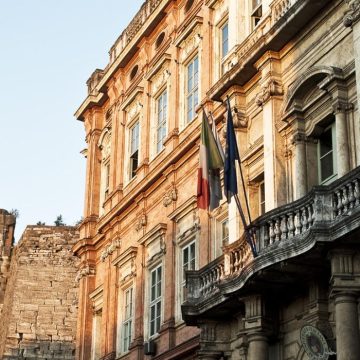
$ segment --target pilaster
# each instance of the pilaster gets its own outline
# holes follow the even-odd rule
[[[345,0],[348,5],[348,10],[344,17],[343,23],[347,27],[351,27],[353,32],[354,55],[355,63],[356,77],[357,99],[358,103],[356,108],[360,109],[360,95],[359,97],[360,91],[360,20],[360,0]]]
[[[261,295],[253,295],[240,299],[245,305],[245,320],[243,333],[246,335],[248,345],[247,354],[247,360],[268,360],[268,337],[272,331],[272,325],[269,318],[267,316],[265,306],[265,298]]]
[[[264,178],[266,179],[265,186],[265,210],[268,211],[281,205],[286,202],[286,186],[285,182],[286,176],[284,166],[282,139],[276,127],[276,119],[282,105],[283,88],[281,80],[281,63],[279,54],[271,51],[268,51],[254,64],[261,73],[262,77],[260,85],[261,88],[256,97],[256,104],[262,107],[263,119],[264,149]]]
[[[291,142],[293,146],[294,150],[294,200],[296,200],[306,195],[307,191],[307,169],[306,146],[306,138],[305,134],[301,133],[297,133],[292,137]]]
[[[360,337],[359,326],[358,299],[360,292],[360,274],[355,274],[354,269],[360,264],[354,264],[355,256],[355,252],[346,249],[342,250],[338,250],[330,252],[331,268],[332,275],[331,280],[331,292],[330,296],[334,300],[335,308],[336,339],[337,357],[338,360],[355,360],[360,358]]]

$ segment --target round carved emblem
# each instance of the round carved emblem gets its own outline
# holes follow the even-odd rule
[[[302,327],[300,334],[300,339],[305,351],[311,360],[327,360],[332,352],[329,351],[328,345],[326,340],[320,331],[316,328],[309,325],[307,325]]]

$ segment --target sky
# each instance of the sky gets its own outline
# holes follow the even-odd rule
[[[95,68],[104,68],[109,60],[108,51],[122,31],[140,8],[144,0],[0,0],[0,195],[0,207],[9,211],[16,208],[19,212],[14,239],[18,241],[27,225],[33,225],[40,221],[53,226],[57,216],[61,214],[66,224],[73,225],[83,216],[86,159],[79,152],[86,147],[83,123],[75,119],[74,114],[87,95],[86,82]]]

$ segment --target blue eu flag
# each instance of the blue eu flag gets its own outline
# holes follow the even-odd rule
[[[237,178],[236,171],[235,160],[240,160],[234,128],[232,115],[230,103],[228,97],[227,102],[227,119],[226,142],[225,154],[224,175],[224,193],[227,199],[227,202],[230,203],[232,197],[238,193],[237,184]]]

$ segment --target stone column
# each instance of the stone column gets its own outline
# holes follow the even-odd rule
[[[255,333],[253,334],[249,334],[248,337],[248,356],[247,360],[268,360],[268,341],[267,336],[261,333]]]
[[[347,13],[344,18],[344,25],[347,27],[352,27],[353,33],[354,53],[356,76],[357,98],[358,104],[357,108],[360,109],[360,20],[360,0],[346,0],[349,9]]]
[[[268,360],[269,353],[268,346],[268,335],[272,329],[269,320],[266,316],[265,307],[265,302],[263,296],[259,295],[254,295],[241,299],[245,304],[245,327],[244,334],[246,334],[248,341],[247,360]]]
[[[306,139],[304,134],[297,134],[293,137],[292,141],[294,148],[294,160],[295,164],[294,179],[294,201],[306,195],[307,191],[307,172],[306,149]]]
[[[248,14],[245,10],[245,2],[240,1],[236,0],[229,0],[229,50],[231,50],[235,45],[239,44],[241,40],[245,37],[245,14]]]
[[[330,253],[331,267],[332,276],[331,279],[331,291],[330,296],[334,301],[335,306],[336,336],[337,360],[356,360],[360,359],[360,345],[359,322],[359,317],[357,305],[357,299],[360,293],[360,276],[353,272],[360,264],[354,264],[355,261],[359,262],[357,252],[346,249],[342,250],[335,250]]]
[[[334,295],[335,309],[336,332],[337,354],[337,360],[356,360],[360,359],[360,347],[359,324],[359,320],[357,306],[357,296],[355,293],[345,292],[340,292]]]
[[[268,211],[276,207],[280,206],[286,202],[286,178],[283,153],[283,146],[282,139],[277,129],[276,120],[281,107],[282,101],[283,89],[280,76],[281,66],[279,55],[274,52],[268,51],[254,64],[262,75],[260,90],[257,95],[256,100],[257,105],[262,107],[263,120],[264,167],[265,189],[265,210]]]
[[[338,179],[348,173],[350,168],[349,161],[349,154],[348,135],[346,114],[346,110],[345,105],[340,105],[336,106],[334,110],[335,114],[336,130],[336,149],[337,163],[337,167]]]

